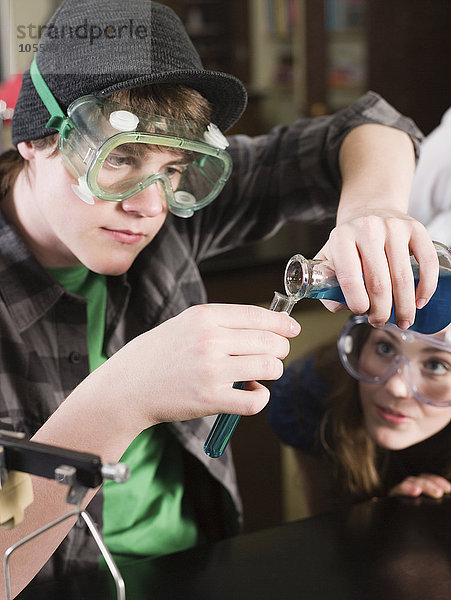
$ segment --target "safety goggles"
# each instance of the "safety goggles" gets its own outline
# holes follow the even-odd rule
[[[337,343],[340,360],[348,373],[357,380],[372,384],[382,384],[395,375],[403,375],[410,388],[413,395],[420,402],[436,406],[451,406],[451,343],[448,332],[443,339],[410,331],[405,331],[389,323],[382,328],[376,329],[369,325],[366,316],[354,316],[347,322],[340,335]]]
[[[72,189],[85,202],[93,205],[95,197],[105,200],[119,202],[129,198],[153,184],[157,186],[162,197],[166,200],[170,211],[179,216],[188,217],[207,205],[219,194],[231,173],[232,161],[225,149],[229,143],[216,126],[210,123],[207,128],[200,130],[199,124],[187,120],[183,121],[142,112],[125,105],[90,95],[78,98],[69,107],[65,116],[40,73],[35,60],[29,70],[35,87],[51,116],[47,126],[59,130],[59,148],[67,169],[79,181]]]

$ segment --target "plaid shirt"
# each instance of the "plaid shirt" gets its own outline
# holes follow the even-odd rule
[[[417,151],[421,135],[412,122],[402,116],[376,94],[370,92],[353,105],[334,115],[315,119],[299,119],[293,125],[277,127],[267,135],[254,138],[231,136],[229,149],[234,165],[233,173],[220,196],[212,204],[189,219],[180,219],[169,215],[158,235],[138,257],[126,275],[108,278],[108,293],[104,342],[106,354],[110,356],[135,336],[158,325],[192,305],[206,302],[205,290],[198,269],[199,262],[222,252],[272,235],[288,220],[316,221],[334,217],[338,203],[341,181],[338,164],[338,153],[345,135],[353,128],[365,123],[383,123],[410,133]],[[14,229],[0,216],[0,420],[31,436],[59,406],[65,398],[89,373],[85,300],[68,293],[38,264]],[[213,422],[213,417],[170,425],[172,430],[187,451],[187,488],[194,488],[193,501],[204,502],[196,508],[208,540],[236,533],[241,517],[241,507],[230,450],[220,459],[211,460],[203,453],[203,444]],[[97,554],[91,539],[82,525],[77,524],[44,569],[43,574],[53,577],[82,568],[97,561]],[[89,506],[100,525],[101,491]],[[214,511],[208,510],[208,502],[214,502]]]

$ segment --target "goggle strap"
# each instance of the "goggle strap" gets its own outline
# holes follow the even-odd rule
[[[51,116],[45,127],[56,129],[60,132],[61,136],[66,140],[70,130],[74,127],[69,118],[63,112],[44,79],[38,68],[35,55],[30,67],[30,75],[35,89]]]

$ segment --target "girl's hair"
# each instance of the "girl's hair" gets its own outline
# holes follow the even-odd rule
[[[181,85],[173,84],[158,84],[123,90],[113,93],[109,98],[114,101],[122,103],[141,111],[182,120],[189,120],[198,123],[200,129],[204,129],[210,122],[212,109],[207,100],[197,91]],[[16,149],[11,149],[2,154],[0,158],[0,199],[12,190],[17,177],[22,170],[27,168],[27,162]],[[30,142],[35,148],[52,150],[48,156],[56,156],[58,152],[57,142],[58,134],[56,133]]]
[[[314,369],[326,381],[331,392],[325,400],[326,410],[319,429],[320,443],[324,449],[331,463],[335,482],[343,495],[359,498],[372,497],[381,490],[381,476],[388,454],[386,450],[378,448],[368,433],[364,422],[359,393],[358,382],[345,371],[339,359],[336,343],[320,347],[314,354]]]

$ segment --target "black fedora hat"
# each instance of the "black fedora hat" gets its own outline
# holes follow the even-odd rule
[[[204,69],[199,56],[177,15],[168,7],[150,0],[65,0],[45,27],[41,28],[36,60],[39,70],[63,111],[76,99],[87,94],[108,95],[118,90],[158,83],[181,84],[199,91],[212,105],[212,120],[224,132],[242,116],[247,102],[246,90],[240,80],[229,74]],[[15,145],[21,141],[39,139],[56,131],[45,127],[49,117],[48,111],[37,94],[27,69],[23,76],[23,81],[12,122],[12,140]]]

